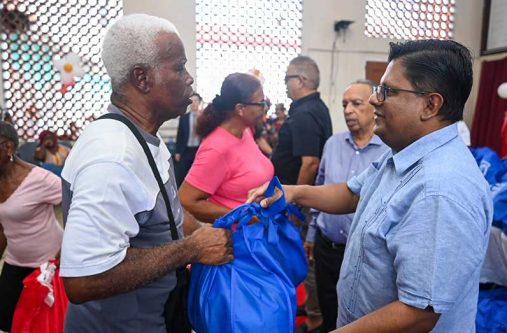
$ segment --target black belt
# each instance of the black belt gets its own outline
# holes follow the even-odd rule
[[[326,245],[334,249],[344,248],[345,246],[345,244],[337,243],[334,242],[329,239],[323,234],[321,230],[317,228],[317,234]]]

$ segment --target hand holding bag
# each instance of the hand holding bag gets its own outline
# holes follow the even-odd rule
[[[232,229],[232,225],[238,221],[237,228],[232,233],[235,260],[230,263],[218,266],[192,264],[189,298],[189,318],[193,328],[199,333],[258,332],[293,332],[297,304],[295,288],[306,276],[308,268],[299,231],[288,218],[289,214],[296,214],[303,219],[299,210],[292,205],[286,205],[284,195],[266,210],[256,203],[242,205],[215,221],[214,227]],[[284,192],[276,176],[270,183],[266,195],[271,197],[276,186]],[[249,223],[254,215],[260,221],[253,224]]]

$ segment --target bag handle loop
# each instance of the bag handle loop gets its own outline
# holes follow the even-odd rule
[[[247,225],[253,216],[274,217],[286,209],[289,214],[295,216],[304,223],[305,217],[299,209],[294,204],[286,204],[285,199],[285,194],[282,186],[276,175],[270,182],[266,191],[266,196],[273,196],[276,187],[277,188],[282,191],[282,196],[273,203],[272,205],[267,208],[262,208],[259,203],[246,203],[239,206],[225,215],[215,220],[214,227],[231,229],[232,225],[237,221],[239,226]],[[301,226],[302,229],[303,224]]]

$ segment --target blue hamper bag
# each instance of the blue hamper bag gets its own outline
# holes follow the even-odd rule
[[[236,221],[238,226],[232,235],[235,259],[230,263],[219,266],[193,264],[189,292],[189,319],[196,333],[226,333],[231,332],[246,333],[250,332],[261,333],[293,332],[294,321],[297,307],[295,288],[307,275],[307,264],[299,231],[288,218],[289,213],[294,214],[303,220],[302,214],[292,205],[287,205],[283,196],[267,209],[262,209],[258,203],[244,204],[215,221],[214,227],[230,229]],[[276,176],[270,183],[265,195],[272,196],[275,187],[282,188]],[[260,222],[248,224],[252,217],[257,217]]]

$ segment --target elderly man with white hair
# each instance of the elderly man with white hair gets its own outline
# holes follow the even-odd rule
[[[111,103],[106,117],[89,124],[74,146],[62,173],[63,185],[65,229],[61,257],[61,274],[70,301],[65,322],[65,332],[190,332],[189,325],[185,321],[184,267],[189,263],[221,264],[233,260],[230,236],[225,230],[202,226],[189,215],[184,213],[179,202],[170,154],[157,132],[162,123],[183,114],[191,101],[193,79],[185,68],[186,58],[183,45],[174,26],[166,20],[142,14],[124,16],[110,27],[104,39],[102,57],[112,81]],[[130,120],[133,130],[114,117]]]

